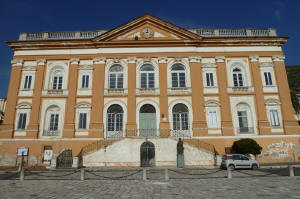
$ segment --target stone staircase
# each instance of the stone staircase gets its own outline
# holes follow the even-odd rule
[[[187,143],[198,148],[203,149],[212,153],[212,154],[216,154],[216,151],[214,145],[207,143],[198,139],[184,139],[184,143]]]

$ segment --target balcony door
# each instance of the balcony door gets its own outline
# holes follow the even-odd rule
[[[142,136],[156,136],[157,127],[156,126],[156,112],[155,108],[151,105],[150,104],[146,104],[141,107],[139,115],[139,135]]]

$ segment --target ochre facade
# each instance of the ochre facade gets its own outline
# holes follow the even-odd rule
[[[4,120],[0,127],[0,165],[15,165],[17,161],[17,149],[24,147],[28,148],[28,165],[44,165],[44,147],[50,147],[56,156],[66,149],[71,149],[74,157],[82,154],[82,149],[100,140],[112,140],[116,142],[123,139],[175,139],[182,137],[187,145],[195,146],[202,150],[224,154],[234,141],[244,138],[251,138],[257,141],[263,148],[262,154],[256,158],[263,163],[289,162],[300,161],[300,129],[294,116],[281,46],[286,42],[287,38],[275,35],[250,36],[230,35],[221,36],[221,30],[215,35],[208,36],[203,33],[180,28],[149,15],[144,15],[122,26],[89,38],[50,38],[51,33],[35,38],[30,33],[16,41],[7,42],[14,52]],[[153,69],[144,76],[141,68],[149,64]],[[141,111],[144,105],[150,105],[156,111],[145,112]],[[153,121],[150,135],[141,133],[149,130],[147,121]],[[104,145],[89,148],[90,153],[108,146]],[[110,112],[113,105],[121,107],[121,112]],[[137,166],[135,164],[124,164],[120,161],[119,165]],[[127,153],[141,153],[138,149]],[[122,69],[112,70],[113,66],[118,66]],[[154,77],[153,83],[150,79],[150,72]],[[179,65],[183,70],[173,68]],[[144,121],[142,117],[150,116]],[[142,86],[145,78],[146,86]],[[115,144],[111,141],[110,146]]]

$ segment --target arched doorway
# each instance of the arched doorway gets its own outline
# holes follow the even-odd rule
[[[155,147],[153,143],[148,141],[145,141],[141,146],[140,153],[141,163],[141,167],[148,167],[155,166]]]
[[[157,131],[156,124],[156,112],[155,107],[149,104],[145,104],[140,108],[139,119],[139,135],[142,136],[156,136],[156,129]]]

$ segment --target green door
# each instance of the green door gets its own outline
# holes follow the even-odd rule
[[[156,113],[140,113],[139,130],[140,136],[156,136]]]

